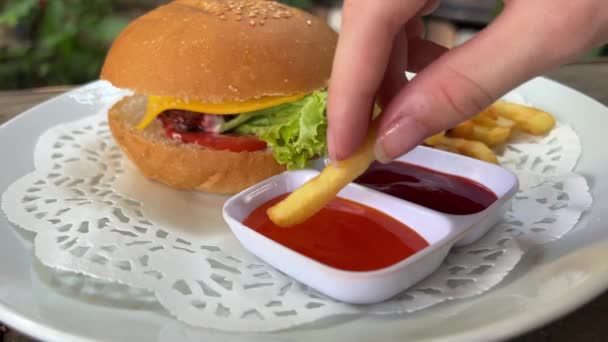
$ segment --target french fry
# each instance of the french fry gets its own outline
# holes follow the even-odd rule
[[[515,127],[516,125],[516,123],[512,120],[502,116],[498,116],[497,120],[496,121],[497,126],[502,127],[511,128],[511,129]]]
[[[498,126],[497,121],[498,120],[484,115],[479,114],[470,119],[474,124],[486,127],[494,127]]]
[[[470,140],[461,138],[454,138],[444,136],[434,141],[435,144],[430,146],[443,150],[468,156],[477,159],[496,164],[498,164],[497,158],[494,152],[485,144],[479,141]]]
[[[498,114],[493,110],[492,106],[489,106],[479,113],[477,116],[487,117],[488,118],[495,121],[498,117]]]
[[[447,145],[456,149],[460,152],[459,153],[473,158],[496,164],[498,164],[497,158],[495,154],[488,146],[481,142],[458,138],[447,138],[443,140],[443,144]]]
[[[302,223],[319,211],[330,201],[336,196],[339,191],[366,171],[370,164],[375,160],[374,151],[374,146],[376,139],[377,124],[375,122],[370,129],[364,143],[354,155],[343,161],[328,165],[321,173],[294,191],[284,199],[267,210],[267,213],[272,222],[282,227],[287,227]]]
[[[504,101],[497,101],[490,107],[500,116],[505,117],[515,122],[518,128],[528,133],[535,135],[543,135],[547,133],[555,126],[556,122],[555,118],[547,112],[531,107]]]
[[[438,144],[432,147],[434,147],[434,148],[448,152],[456,154],[460,154],[458,150],[454,147],[447,145],[442,144]]]
[[[433,146],[439,144],[441,138],[445,136],[445,131],[440,132],[426,139],[424,142],[426,145]]]
[[[470,120],[462,123],[448,131],[448,136],[451,137],[461,138],[480,141],[490,146],[493,146],[501,144],[507,141],[511,132],[511,128],[501,127],[494,124],[488,126],[475,123],[474,121]],[[485,118],[482,120],[491,120],[486,118]]]
[[[507,142],[516,127],[530,134],[541,135],[548,133],[556,124],[555,118],[548,113],[538,109],[504,101],[497,101],[470,119],[447,131],[425,140],[425,144],[435,148],[472,157],[494,163],[498,163],[497,158],[491,147],[502,144]]]
[[[491,150],[488,146],[481,142],[476,141],[472,141],[464,139],[455,139],[458,141],[455,141],[456,147],[460,152],[462,154],[470,157],[488,162],[494,164],[498,164],[498,160],[493,150]]]
[[[490,146],[495,146],[506,142],[511,134],[511,129],[504,127],[487,127],[479,125],[475,125],[473,131],[472,139],[475,140],[480,141]]]
[[[512,128],[517,124],[513,121],[503,116],[498,115],[492,108],[493,107],[488,107],[480,113],[472,118],[471,120],[476,124],[488,127],[501,127]]]
[[[466,138],[472,137],[474,133],[474,128],[475,124],[472,121],[468,120],[461,123],[455,127],[449,130],[448,133],[451,136]]]

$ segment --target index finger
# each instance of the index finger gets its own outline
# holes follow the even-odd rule
[[[328,145],[330,156],[333,160],[341,160],[347,158],[360,146],[364,139],[376,95],[386,69],[395,36],[402,26],[419,12],[428,1],[421,0],[402,1],[398,0],[368,1],[354,1],[345,1],[343,8],[343,21],[336,51],[329,88],[328,109]]]

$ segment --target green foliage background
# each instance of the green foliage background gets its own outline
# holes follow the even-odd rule
[[[11,0],[3,4],[0,16],[0,25],[11,30],[16,38],[13,43],[0,48],[0,88],[6,89],[30,87],[53,84],[75,84],[85,82],[96,78],[104,58],[106,50],[112,40],[127,25],[128,19],[112,14],[112,0]]]
[[[86,82],[97,78],[107,49],[116,35],[128,24],[130,18],[116,14],[112,0],[0,0],[0,29],[4,30],[5,40],[13,40],[8,44],[0,45],[0,89],[13,89],[62,84],[77,84]],[[287,4],[309,10],[313,5],[313,0],[282,0]]]
[[[80,84],[97,78],[107,49],[114,38],[128,23],[132,18],[117,13],[115,9],[115,0],[0,0],[0,89],[13,89],[62,84]],[[315,3],[329,5],[338,4],[339,0],[278,0],[284,3],[307,10],[311,9]],[[589,52],[586,58],[598,57],[605,49],[600,48]],[[496,10],[496,14],[500,13],[501,5]]]

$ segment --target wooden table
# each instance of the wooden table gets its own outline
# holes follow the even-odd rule
[[[608,341],[608,291],[595,300],[563,318],[537,330],[512,340],[515,342],[550,341]],[[547,76],[572,87],[608,105],[608,58],[592,62],[572,64],[551,72]],[[0,124],[13,117],[24,110],[49,98],[62,93],[70,87],[57,87],[19,91],[0,92]],[[0,340],[5,341],[31,341],[15,331],[4,332],[0,326]]]

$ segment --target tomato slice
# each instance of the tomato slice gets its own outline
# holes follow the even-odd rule
[[[232,135],[207,132],[177,132],[167,129],[166,128],[166,133],[169,138],[185,143],[193,143],[208,148],[218,150],[228,150],[233,152],[254,151],[264,150],[267,146],[265,142],[254,136],[246,135]]]

